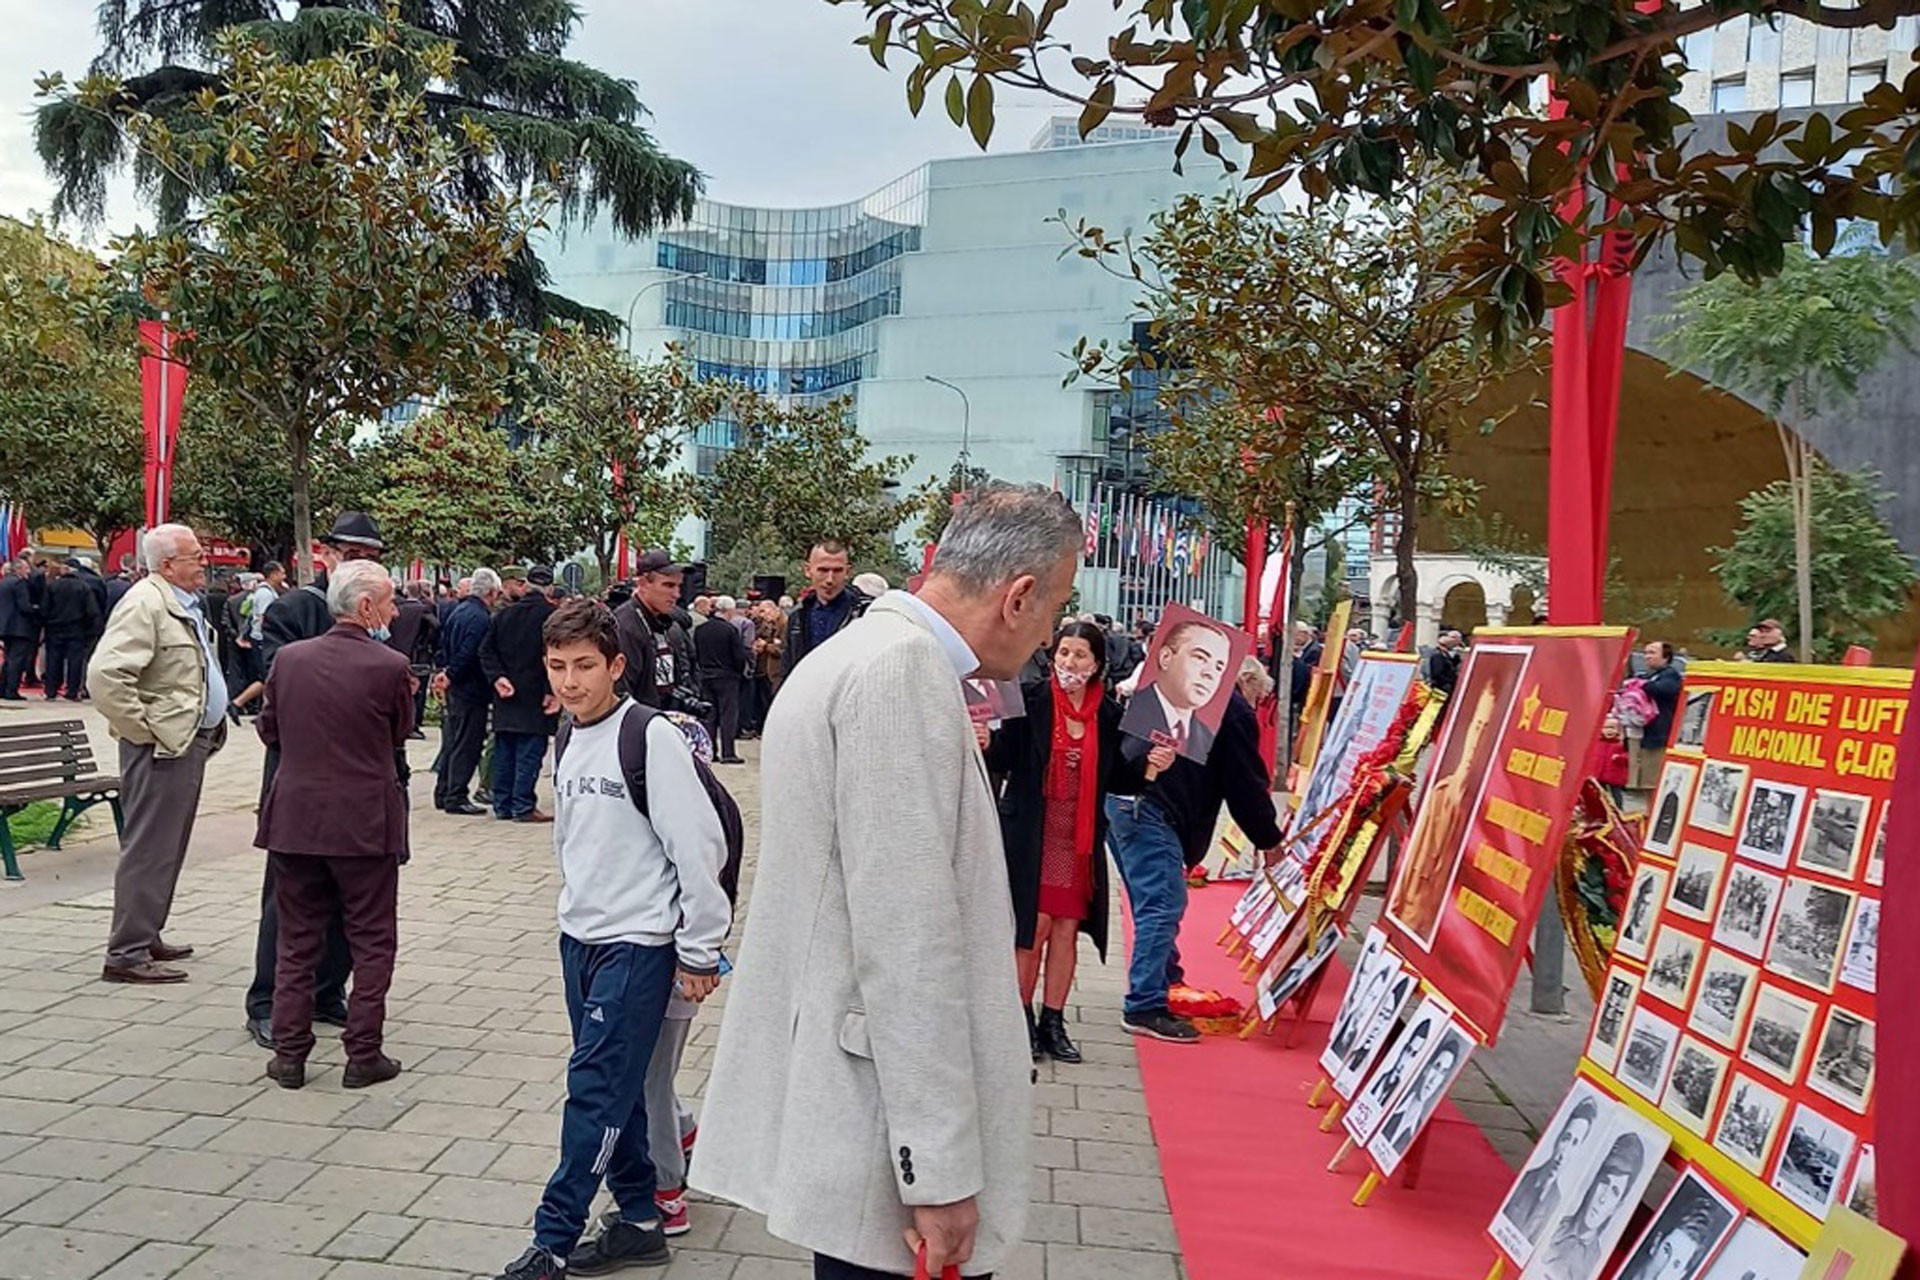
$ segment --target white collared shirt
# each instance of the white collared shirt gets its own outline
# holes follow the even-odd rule
[[[229,692],[218,660],[211,630],[202,607],[202,598],[171,583],[166,584],[186,612],[203,651],[203,667],[206,680],[206,703],[202,728],[212,728],[219,725],[227,710]]]
[[[1191,708],[1177,708],[1169,703],[1156,685],[1152,689],[1153,696],[1159,701],[1169,733],[1177,731],[1190,735],[1193,712]]]
[[[906,606],[927,622],[958,677],[963,680],[970,677],[980,668],[977,656],[962,636],[941,613],[916,595],[902,590],[891,590],[884,598]]]

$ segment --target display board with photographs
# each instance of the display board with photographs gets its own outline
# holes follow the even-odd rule
[[[1616,1274],[1636,1277],[1643,1249],[1682,1250],[1690,1260],[1650,1274],[1698,1277],[1783,1275],[1834,1206],[1847,1204],[1856,1184],[1872,1203],[1872,1126],[1876,1064],[1875,992],[1886,811],[1910,674],[1861,668],[1808,669],[1696,662],[1683,692],[1687,731],[1676,736],[1655,795],[1675,817],[1670,830],[1654,823],[1629,882],[1619,935],[1588,1038],[1581,1084],[1659,1124],[1680,1159],[1700,1168],[1699,1193],[1683,1209],[1671,1198]],[[1664,1216],[1685,1217],[1698,1228],[1663,1246],[1654,1236]],[[1735,1210],[1732,1216],[1708,1210],[1718,1197]],[[1728,1273],[1725,1258],[1752,1259]],[[1749,1229],[1738,1220],[1744,1213],[1763,1224]]]

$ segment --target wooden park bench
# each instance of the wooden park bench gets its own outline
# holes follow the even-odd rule
[[[84,724],[78,720],[0,725],[0,865],[7,880],[22,881],[8,819],[34,802],[62,800],[62,811],[46,844],[54,850],[76,819],[90,807],[103,802],[110,804],[117,832],[121,828],[120,777],[98,772]]]

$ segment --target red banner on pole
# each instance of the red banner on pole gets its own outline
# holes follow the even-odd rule
[[[145,523],[148,528],[168,522],[171,502],[173,461],[186,389],[187,371],[173,354],[178,336],[161,321],[141,321],[138,326],[143,348],[141,371],[145,441]]]
[[[1482,1043],[1493,1043],[1550,883],[1590,751],[1631,638],[1626,629],[1523,629],[1479,631],[1462,671],[1412,831],[1389,893],[1384,917],[1400,953],[1473,1030]]]

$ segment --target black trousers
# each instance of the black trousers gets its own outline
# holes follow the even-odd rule
[[[892,1273],[859,1266],[823,1255],[814,1254],[814,1280],[896,1280],[907,1273]],[[983,1273],[977,1276],[969,1276],[966,1280],[992,1280],[992,1273]]]
[[[705,691],[714,708],[708,727],[713,736],[716,759],[732,759],[736,757],[736,743],[740,724],[742,679],[737,676],[709,676],[705,678]]]
[[[22,678],[30,671],[35,645],[33,637],[8,637],[0,642],[4,647],[4,662],[0,664],[0,693],[9,699],[17,697],[20,693]]]
[[[271,1019],[273,1012],[276,970],[278,959],[279,923],[274,860],[270,856],[265,865],[262,890],[261,917],[256,940],[255,973],[246,996],[246,1014],[249,1020]],[[347,1006],[346,987],[352,964],[343,915],[336,906],[326,927],[324,941],[313,982],[313,1007],[323,1012],[337,1013]]]
[[[452,695],[447,698],[442,723],[443,742],[435,793],[435,806],[443,810],[462,804],[471,804],[471,785],[484,749],[489,711],[489,703]]]
[[[90,646],[87,636],[61,636],[49,635],[46,640],[46,669],[44,681],[47,697],[52,698],[64,693],[71,698],[77,699],[83,691],[87,658]]]

